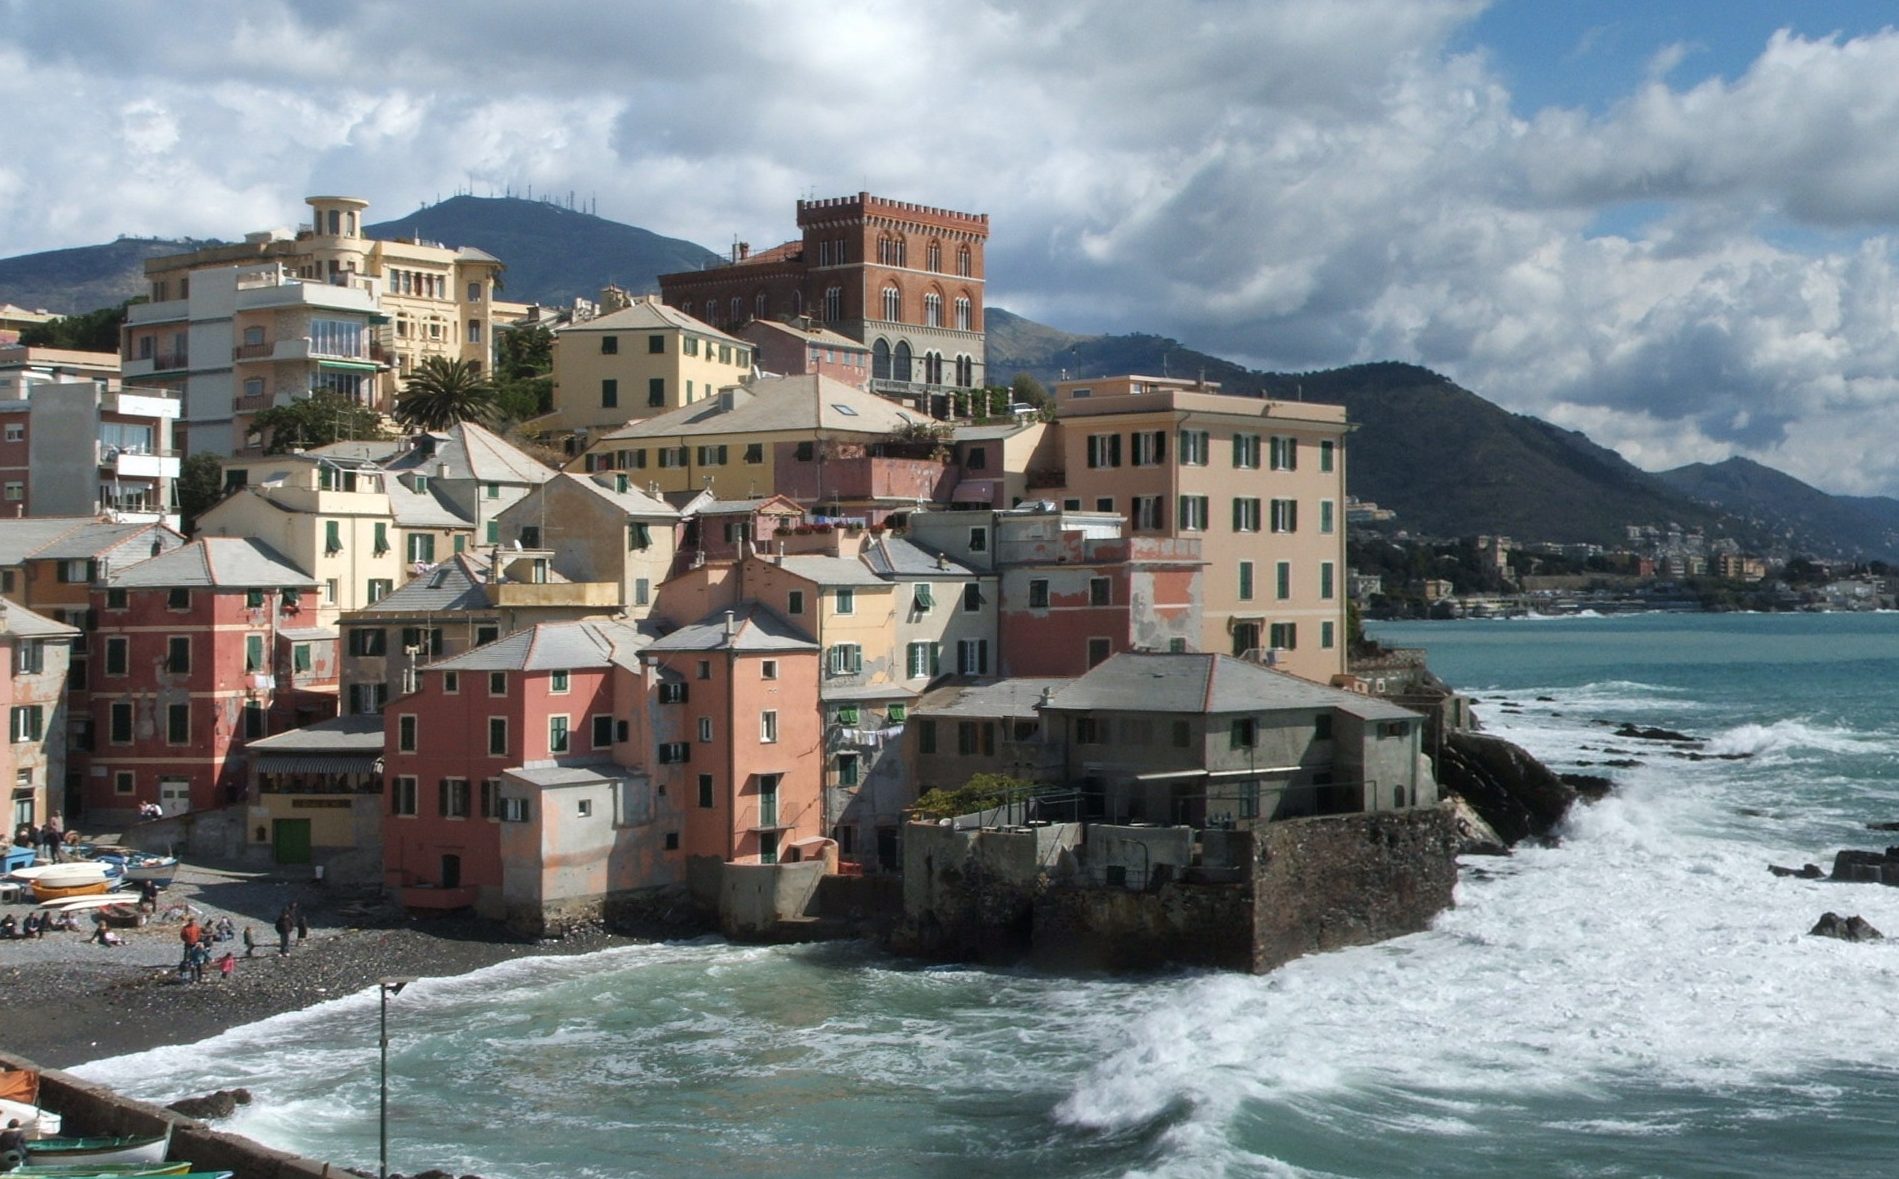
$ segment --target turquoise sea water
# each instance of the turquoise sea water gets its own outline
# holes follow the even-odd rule
[[[1891,1174],[1899,1157],[1899,1069],[1887,1049],[1899,1010],[1899,942],[1850,945],[1803,935],[1823,910],[1855,913],[1899,936],[1899,889],[1773,878],[1767,863],[1827,862],[1840,846],[1883,847],[1867,821],[1899,820],[1899,616],[1649,616],[1376,627],[1387,643],[1430,647],[1434,669],[1479,697],[1483,721],[1563,769],[1634,758],[1611,799],[1574,815],[1561,846],[1467,864],[1456,907],[1422,935],[1299,961],[1266,978],[1188,973],[1133,979],[918,967],[851,946],[752,948],[707,941],[518,963],[413,987],[391,1003],[391,1167],[439,1166],[488,1176],[861,1175],[896,1176],[1847,1176]],[[231,1127],[279,1147],[372,1168],[377,1150],[374,991],[188,1045],[89,1065],[81,1073],[162,1100],[243,1083],[259,1096]],[[1692,761],[1610,735],[1606,720],[1681,729],[1746,759]]]

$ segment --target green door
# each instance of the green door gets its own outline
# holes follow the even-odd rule
[[[279,864],[307,864],[311,862],[311,821],[307,819],[275,819],[273,824],[272,838],[275,862]]]

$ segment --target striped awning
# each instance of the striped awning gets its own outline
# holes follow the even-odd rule
[[[266,755],[256,758],[256,768],[260,774],[368,774],[380,771],[381,755],[359,755],[308,753],[299,754]]]

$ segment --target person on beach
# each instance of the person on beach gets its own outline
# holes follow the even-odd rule
[[[38,912],[32,912],[27,915],[23,924],[22,937],[32,939],[39,939],[42,935],[43,922],[41,916]]]
[[[142,911],[149,913],[155,913],[159,889],[157,882],[152,880],[141,881],[139,906]]]
[[[298,903],[293,902],[292,907],[295,918],[297,937],[299,943],[307,939],[309,932],[309,927],[307,919]]]
[[[59,817],[55,815],[50,817],[39,833],[44,855],[49,863],[62,863],[63,834],[60,827]]]
[[[18,926],[13,914],[6,914],[0,921],[0,938],[11,940],[18,937]]]
[[[192,964],[194,957],[204,938],[204,933],[195,916],[189,917],[179,935],[183,944],[183,957],[181,965],[188,967]]]
[[[10,1151],[19,1152],[24,1159],[26,1148],[26,1136],[19,1120],[15,1118],[8,1121],[5,1129],[0,1131],[0,1156]]]
[[[290,951],[290,938],[295,927],[295,923],[291,908],[287,905],[280,913],[275,923],[275,927],[280,939],[280,956],[287,956]]]
[[[242,932],[242,940],[246,952],[244,957],[249,958],[253,957],[256,943],[252,927],[246,924]]]
[[[228,951],[219,959],[218,966],[222,981],[228,983],[233,980],[235,971],[235,955]]]

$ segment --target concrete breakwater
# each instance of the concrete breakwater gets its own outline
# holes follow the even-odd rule
[[[190,1160],[196,1170],[230,1170],[239,1179],[336,1179],[353,1173],[335,1165],[268,1148],[244,1136],[216,1130],[205,1123],[154,1105],[128,1098],[108,1088],[56,1069],[45,1069],[30,1059],[0,1052],[0,1065],[13,1069],[31,1069],[40,1072],[40,1103],[61,1115],[68,1132],[101,1135],[152,1135],[172,1127],[171,1156]]]

